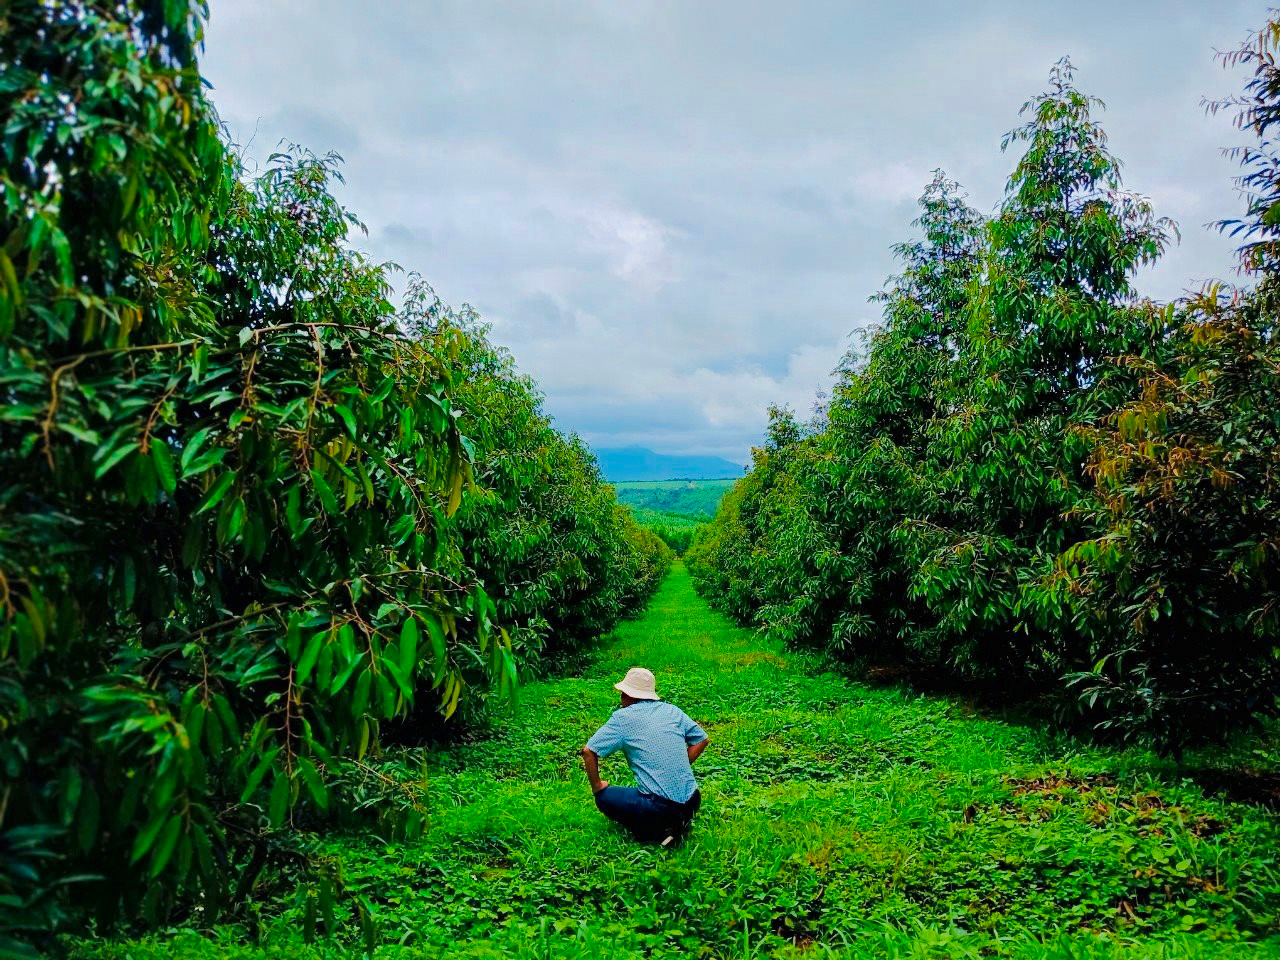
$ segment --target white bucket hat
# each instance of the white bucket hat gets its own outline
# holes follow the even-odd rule
[[[628,670],[623,680],[613,685],[616,689],[637,700],[657,700],[661,699],[656,692],[656,684],[654,674],[646,668],[634,667]]]

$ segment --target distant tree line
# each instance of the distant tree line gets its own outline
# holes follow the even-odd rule
[[[1276,712],[1280,671],[1280,344],[1280,157],[1271,141],[1280,112],[1279,21],[1273,20],[1224,61],[1253,71],[1243,95],[1208,107],[1235,111],[1238,128],[1257,138],[1239,151],[1246,213],[1219,226],[1240,239],[1245,286],[1211,283],[1197,296],[1162,305],[1135,295],[1134,272],[1157,261],[1177,232],[1144,197],[1121,188],[1120,168],[1094,115],[1100,103],[1077,89],[1069,61],[1054,67],[1047,91],[1031,100],[1003,146],[1021,149],[999,210],[988,219],[969,206],[959,186],[938,172],[921,197],[918,238],[895,247],[902,269],[878,297],[884,318],[863,347],[846,355],[828,411],[807,424],[777,409],[750,473],[727,495],[714,521],[697,534],[687,558],[699,590],[723,610],[795,645],[824,647],[851,661],[894,663],[955,681],[981,681],[1015,695],[1050,694],[1065,719],[1176,751]]]
[[[657,535],[671,550],[677,556],[683,556],[691,545],[697,530],[709,521],[711,517],[702,515],[690,516],[633,508],[637,521]]]
[[[721,498],[731,485],[732,481],[713,480],[709,481],[670,481],[659,483],[622,483],[615,485],[619,500],[630,507],[654,510],[673,515],[701,516],[709,519],[715,512]]]

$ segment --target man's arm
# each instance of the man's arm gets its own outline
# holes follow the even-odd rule
[[[687,747],[688,759],[691,766],[704,751],[709,743],[709,736],[700,741]]]
[[[601,780],[598,765],[599,759],[596,753],[588,746],[584,746],[581,752],[585,769],[594,795],[610,785],[608,781]]]
[[[704,751],[709,743],[709,738],[701,726],[686,714],[682,712],[681,717],[683,725],[683,734],[687,748],[688,760],[691,766]]]

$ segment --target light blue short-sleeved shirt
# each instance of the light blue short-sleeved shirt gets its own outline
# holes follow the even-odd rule
[[[707,739],[707,735],[700,726],[677,707],[664,701],[636,701],[629,706],[618,708],[585,745],[602,759],[622,748],[639,788],[643,791],[680,803],[688,801],[697,788],[688,758],[687,747]]]

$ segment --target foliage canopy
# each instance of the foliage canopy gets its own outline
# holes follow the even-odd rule
[[[987,222],[966,205],[959,187],[939,172],[920,200],[919,239],[895,248],[904,269],[878,298],[885,312],[864,353],[846,356],[828,415],[807,425],[776,411],[751,475],[739,482],[687,554],[701,592],[723,609],[793,643],[817,645],[867,664],[893,663],[947,678],[1053,697],[1064,712],[1112,734],[1146,738],[1173,752],[1276,711],[1280,682],[1277,636],[1280,518],[1276,493],[1280,358],[1277,352],[1274,237],[1280,203],[1273,149],[1267,137],[1280,88],[1273,57],[1280,31],[1274,20],[1225,61],[1255,68],[1245,96],[1210,107],[1238,109],[1239,126],[1258,134],[1258,146],[1241,150],[1248,215],[1223,226],[1249,238],[1241,259],[1258,283],[1245,291],[1211,285],[1199,296],[1164,306],[1137,297],[1131,279],[1176,237],[1176,227],[1120,183],[1119,165],[1093,115],[1102,104],[1078,90],[1069,61],[1054,66],[1047,91],[1029,101],[1003,146],[1022,149],[998,212]]]

